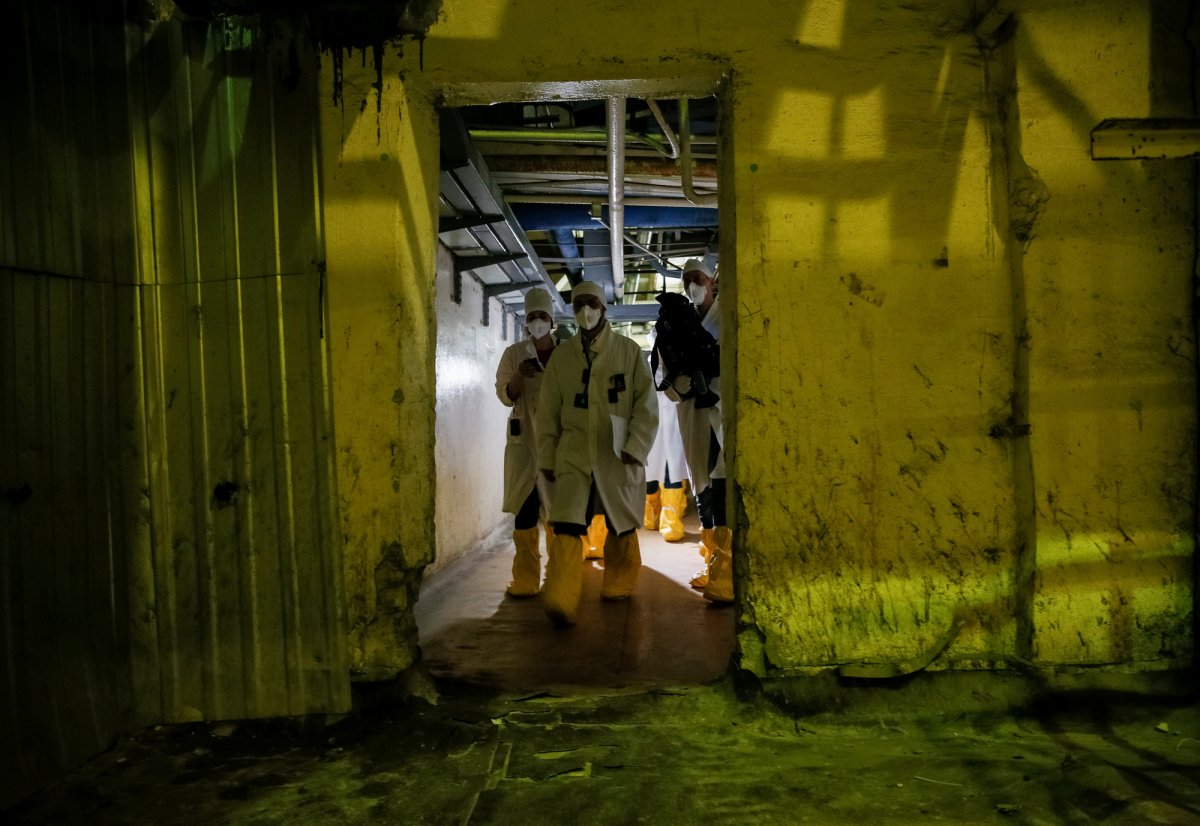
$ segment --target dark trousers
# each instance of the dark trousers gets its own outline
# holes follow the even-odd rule
[[[537,527],[540,510],[540,499],[536,483],[516,516],[514,526],[516,530],[524,530]]]
[[[726,516],[726,504],[725,500],[726,482],[724,478],[710,480],[710,485],[697,496],[702,528],[713,528],[727,525]]]
[[[587,529],[595,515],[595,503],[597,496],[596,486],[593,479],[589,494],[584,524],[557,522],[553,523],[555,534],[580,537],[586,535]],[[623,534],[618,534],[606,514],[605,516],[606,525],[610,533],[619,536],[624,536],[634,531],[628,531]]]

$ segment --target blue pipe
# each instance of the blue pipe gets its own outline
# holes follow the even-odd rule
[[[581,257],[578,244],[570,228],[554,228],[549,231],[550,237],[559,247],[563,258],[570,259],[577,259]],[[577,265],[572,266],[568,265],[568,270],[577,276],[581,268]]]
[[[599,224],[591,218],[591,208],[585,204],[551,204],[515,203],[510,206],[525,231],[546,230],[583,230],[599,228]],[[694,207],[651,207],[625,205],[625,228],[690,228],[695,227],[718,228],[718,210],[714,208]],[[602,218],[605,224],[609,224],[608,208],[604,206]]]

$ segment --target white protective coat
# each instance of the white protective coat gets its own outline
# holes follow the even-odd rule
[[[509,346],[502,355],[496,373],[496,393],[501,402],[512,410],[506,424],[507,437],[504,458],[503,512],[516,514],[537,483],[544,513],[548,508],[553,487],[538,473],[536,427],[536,411],[540,390],[545,373],[540,371],[525,379],[518,398],[514,400],[509,397],[507,387],[509,382],[518,371],[521,362],[537,356],[533,339],[527,338]]]
[[[666,482],[668,473],[673,484],[688,479],[688,468],[675,403],[666,397],[665,393],[655,392],[658,402],[659,422],[657,434],[646,463],[646,481]]]
[[[695,409],[694,399],[678,402],[676,408],[690,477],[694,492],[698,494],[709,487],[713,478],[725,478],[722,404],[719,400],[712,408]],[[702,325],[720,343],[719,297],[712,304],[702,320]],[[715,433],[720,450],[711,469],[710,467],[711,433]],[[709,379],[709,388],[720,396],[720,378]]]
[[[604,512],[618,535],[639,527],[644,517],[645,487],[644,463],[657,430],[658,412],[649,367],[636,342],[613,332],[607,321],[602,322],[604,328],[591,344],[592,359],[586,409],[575,406],[576,396],[583,391],[582,376],[587,367],[581,333],[560,345],[548,365],[542,386],[537,415],[538,455],[543,466],[556,471],[555,493],[550,512],[550,521],[584,525],[591,484],[594,479]],[[614,417],[625,421],[626,435],[622,445],[614,445]],[[625,465],[618,454],[622,450],[643,464]]]

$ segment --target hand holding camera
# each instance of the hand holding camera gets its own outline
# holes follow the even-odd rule
[[[519,370],[522,376],[528,378],[541,371],[541,365],[536,357],[532,357],[521,362],[519,366]]]

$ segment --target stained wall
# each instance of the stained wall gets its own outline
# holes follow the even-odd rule
[[[349,704],[349,680],[333,507],[332,424],[328,392],[316,139],[315,56],[302,58],[286,37],[267,45],[248,32],[203,24],[128,25],[120,6],[27,3],[12,11],[20,47],[4,51],[0,180],[0,403],[0,525],[4,670],[0,685],[1,806],[111,743],[116,731],[151,723],[345,711]]]
[[[1099,165],[1088,157],[1087,131],[1102,118],[1191,111],[1190,93],[1161,79],[1191,72],[1182,13],[1166,2],[1132,10],[1119,3],[1026,3],[995,41],[981,42],[973,27],[983,11],[957,1],[906,6],[854,0],[708,7],[672,2],[623,9],[596,2],[570,4],[570,38],[546,38],[547,23],[569,13],[557,2],[509,4],[448,0],[420,49],[410,45],[385,65],[382,141],[364,129],[372,152],[400,148],[395,195],[408,206],[389,279],[432,270],[433,104],[443,102],[717,92],[722,104],[722,280],[727,388],[742,665],[764,674],[804,674],[856,660],[894,660],[922,653],[959,619],[962,631],[936,667],[1003,667],[1014,660],[1166,668],[1191,653],[1194,367],[1186,296],[1192,280],[1192,188],[1175,164]],[[347,379],[346,398],[383,394],[396,371],[386,367]],[[391,471],[386,459],[352,460],[379,485]],[[431,386],[432,367],[407,375],[405,399]],[[405,325],[391,338],[418,345],[434,328]],[[366,71],[344,112],[370,98]]]

